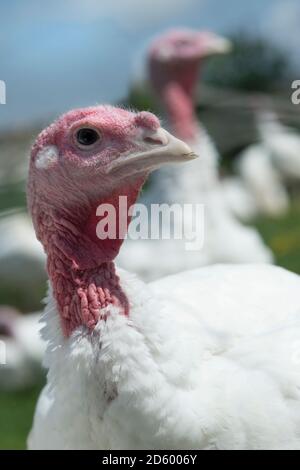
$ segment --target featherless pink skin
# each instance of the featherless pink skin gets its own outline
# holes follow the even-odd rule
[[[193,100],[199,74],[201,61],[207,56],[212,54],[225,52],[229,50],[229,42],[226,40],[210,32],[202,32],[186,29],[169,31],[154,40],[149,50],[149,54],[148,63],[150,78],[153,88],[161,100],[166,110],[171,126],[173,132],[180,138],[191,141],[197,137],[197,130],[199,125],[194,111]]]
[[[150,171],[158,167],[163,162],[170,161],[169,153],[179,161],[188,159],[190,148],[160,128],[159,120],[153,115],[147,112],[135,113],[109,106],[99,106],[75,110],[64,115],[41,133],[34,144],[31,154],[28,185],[28,202],[37,236],[42,243],[47,254],[47,268],[60,315],[64,335],[69,336],[76,327],[83,325],[92,330],[101,316],[105,318],[104,308],[112,305],[118,307],[122,314],[129,315],[129,302],[120,285],[113,261],[117,257],[123,238],[99,240],[95,229],[100,218],[96,216],[96,209],[100,204],[109,203],[116,207],[118,223],[119,196],[126,196],[128,208],[135,203],[145,179]],[[98,138],[91,144],[82,143],[78,136],[86,127]],[[127,227],[130,220],[127,216]]]

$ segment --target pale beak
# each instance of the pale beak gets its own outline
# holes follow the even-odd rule
[[[225,54],[231,52],[233,48],[232,43],[229,39],[219,36],[214,36],[211,41],[211,44],[207,46],[207,53],[208,55],[213,54]]]
[[[119,171],[123,173],[130,174],[147,171],[152,171],[165,164],[183,162],[195,159],[197,156],[190,148],[187,144],[173,136],[163,128],[160,128],[155,131],[151,131],[147,130],[143,131],[142,139],[142,144],[145,149],[135,153],[122,155],[110,163],[107,168],[107,173]]]

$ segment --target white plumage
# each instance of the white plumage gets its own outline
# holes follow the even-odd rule
[[[231,175],[224,177],[221,181],[221,189],[226,203],[235,217],[239,220],[247,222],[253,219],[257,214],[258,210],[256,202],[254,197],[252,193],[247,189],[246,185],[241,178],[237,175]]]
[[[0,389],[7,390],[16,390],[25,388],[31,386],[41,380],[42,374],[42,360],[45,350],[45,342],[40,338],[41,319],[40,321],[41,313],[35,313],[22,315],[7,307],[0,307],[0,336],[1,344],[5,346],[3,350],[5,358],[5,364],[0,365]],[[7,330],[10,334],[1,334],[1,327],[7,326]]]
[[[30,220],[26,214],[21,212],[13,212],[0,215],[0,287],[13,286],[15,291],[19,294],[30,297],[30,292],[33,292],[36,287],[46,280],[45,263],[45,255],[41,246],[36,239],[32,224]]]
[[[275,112],[266,109],[257,111],[256,116],[257,127],[261,142],[250,146],[238,156],[237,172],[240,177],[226,182],[223,186],[225,197],[234,214],[244,220],[249,220],[257,214],[264,214],[270,216],[279,216],[285,213],[289,208],[290,200],[286,185],[291,182],[297,182],[300,177],[300,136],[296,131],[282,124]],[[242,188],[245,196],[237,202],[240,195],[236,187]]]
[[[251,145],[238,156],[237,171],[239,177],[233,178],[223,184],[223,189],[226,200],[235,215],[243,220],[249,220],[259,214],[264,214],[268,216],[274,217],[282,215],[288,210],[289,202],[289,197],[281,176],[278,170],[272,161],[272,155],[269,149],[263,143]]]
[[[269,110],[267,111],[261,111],[257,117],[258,129],[263,142],[270,152],[272,162],[284,181],[295,180],[300,180],[300,139],[299,132],[282,124],[275,112]]]
[[[299,449],[300,415],[300,328],[299,277],[277,267],[252,265],[248,266],[216,266],[183,273],[146,285],[127,273],[121,272],[121,283],[131,302],[130,321],[116,312],[105,322],[100,322],[90,337],[80,328],[67,341],[62,337],[56,308],[50,293],[44,320],[46,325],[43,334],[48,341],[46,363],[49,368],[48,383],[40,398],[29,443],[31,449],[173,449]]]

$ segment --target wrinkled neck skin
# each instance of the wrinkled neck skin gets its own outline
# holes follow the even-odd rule
[[[47,256],[47,269],[60,316],[61,324],[64,336],[68,338],[77,327],[83,326],[92,331],[100,319],[106,320],[111,307],[117,308],[121,315],[129,316],[129,302],[120,284],[113,260],[117,256],[127,230],[123,234],[123,239],[109,239],[101,240],[97,237],[96,230],[97,223],[102,219],[96,215],[97,206],[109,203],[115,207],[116,211],[118,230],[119,202],[119,196],[127,196],[127,202],[128,208],[136,202],[142,182],[140,179],[130,186],[127,185],[106,197],[83,203],[79,201],[71,208],[63,208],[59,210],[48,210],[42,211],[39,217],[39,236],[42,240]],[[130,221],[127,216],[127,228]]]

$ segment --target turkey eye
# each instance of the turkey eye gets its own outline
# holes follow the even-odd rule
[[[188,45],[190,45],[190,41],[187,39],[180,39],[177,41],[177,45],[180,47],[190,46]]]
[[[80,128],[76,133],[76,140],[78,144],[82,147],[87,147],[91,146],[97,142],[100,138],[100,134],[95,129],[89,128]]]

